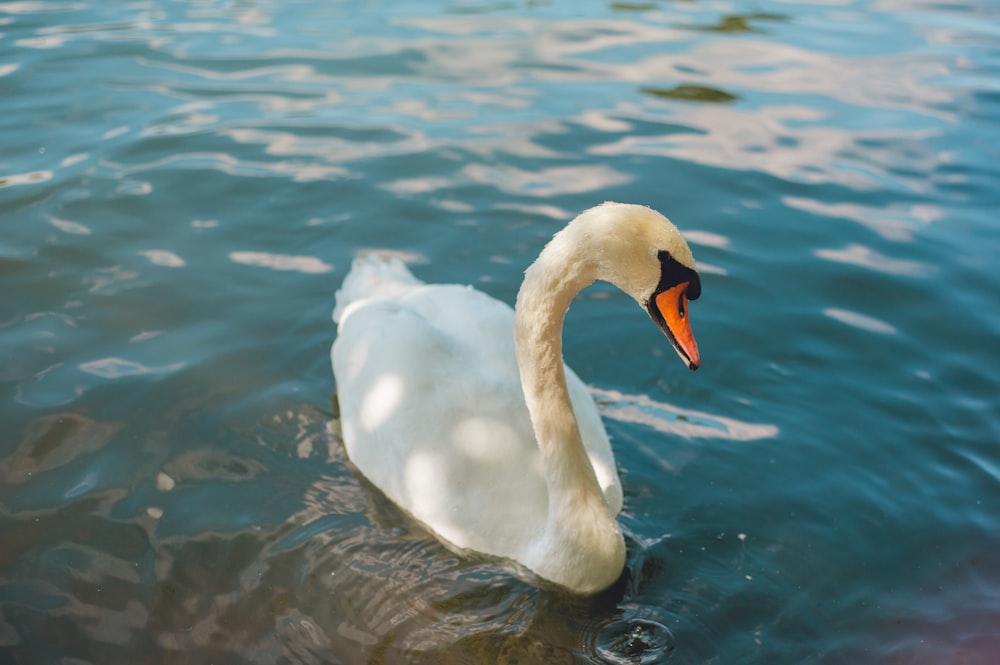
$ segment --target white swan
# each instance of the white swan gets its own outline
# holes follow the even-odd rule
[[[448,544],[518,561],[538,575],[578,593],[596,593],[616,581],[624,567],[625,545],[616,517],[622,506],[622,491],[609,441],[596,407],[583,382],[563,364],[561,330],[571,298],[596,279],[612,282],[644,307],[692,370],[701,362],[688,320],[687,301],[699,297],[700,281],[690,249],[675,226],[658,213],[644,206],[606,203],[584,212],[551,239],[525,275],[515,309],[468,286],[426,285],[414,278],[398,259],[357,258],[336,297],[334,319],[340,325],[331,353],[339,400],[343,437],[349,458],[374,485]]]

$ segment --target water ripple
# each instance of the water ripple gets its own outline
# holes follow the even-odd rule
[[[815,251],[816,255],[824,259],[841,263],[863,267],[872,270],[902,276],[922,276],[927,274],[931,271],[931,267],[918,261],[903,259],[893,259],[862,245],[852,244],[838,250],[830,249],[819,249]]]
[[[829,317],[853,327],[870,332],[881,334],[896,334],[896,328],[888,323],[874,317],[856,312],[837,308],[826,308],[822,312]]]
[[[543,663],[610,662],[994,663],[1000,596],[997,426],[995,240],[1000,13],[991,1],[781,2],[780,16],[717,3],[413,2],[398,6],[321,2],[1,2],[0,269],[0,411],[7,435],[0,445],[0,661]],[[706,286],[696,326],[706,363],[696,375],[674,370],[670,349],[627,300],[597,286],[573,305],[566,354],[595,383],[626,489],[627,573],[607,593],[585,600],[551,589],[514,564],[449,551],[363,480],[327,428],[331,296],[355,253],[372,247],[418,261],[435,281],[479,282],[494,295],[513,302],[523,271],[553,230],[581,209],[607,198],[652,204],[686,229]]]
[[[601,408],[603,415],[620,421],[642,424],[661,432],[691,438],[720,438],[741,441],[747,441],[778,436],[779,428],[774,425],[746,423],[727,417],[677,407],[654,400],[644,395],[629,395],[616,391],[591,387],[591,391]]]
[[[319,274],[329,272],[333,269],[333,266],[324,262],[317,257],[284,255],[261,252],[240,251],[230,253],[229,258],[235,263],[284,271],[296,271],[309,274]]]

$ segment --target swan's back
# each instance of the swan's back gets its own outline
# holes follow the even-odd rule
[[[445,540],[457,546],[519,560],[544,529],[549,499],[541,459],[523,395],[513,342],[513,311],[509,306],[469,286],[423,284],[398,259],[369,256],[356,259],[337,296],[334,318],[340,326],[332,351],[345,445],[350,459],[368,479],[394,501]],[[583,439],[612,515],[621,511],[622,492],[608,438],[590,394],[577,376],[567,369],[567,382]]]
[[[335,295],[335,307],[333,313],[333,321],[339,324],[349,306],[353,303],[374,298],[391,298],[399,293],[424,283],[414,277],[398,257],[373,254],[365,254],[354,259],[351,269]]]

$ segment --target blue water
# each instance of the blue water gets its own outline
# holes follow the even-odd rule
[[[1000,7],[993,0],[756,2],[334,2],[25,0],[0,4],[0,663],[635,663],[991,665],[1000,659],[1000,291],[996,262],[1000,179]],[[469,283],[512,302],[522,272],[548,237],[577,212],[607,199],[649,204],[683,228],[702,267],[703,295],[690,312],[704,366],[690,374],[636,305],[609,287],[595,286],[576,300],[567,320],[566,356],[601,404],[626,489],[627,574],[606,594],[581,600],[544,587],[514,565],[452,554],[356,475],[330,427],[332,295],[358,250],[398,251],[423,280]]]

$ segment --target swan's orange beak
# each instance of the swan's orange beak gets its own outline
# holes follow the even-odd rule
[[[700,365],[700,354],[689,323],[687,290],[690,282],[683,282],[660,293],[655,296],[655,306],[663,323],[661,326],[680,356],[686,363],[691,370],[696,370]]]

